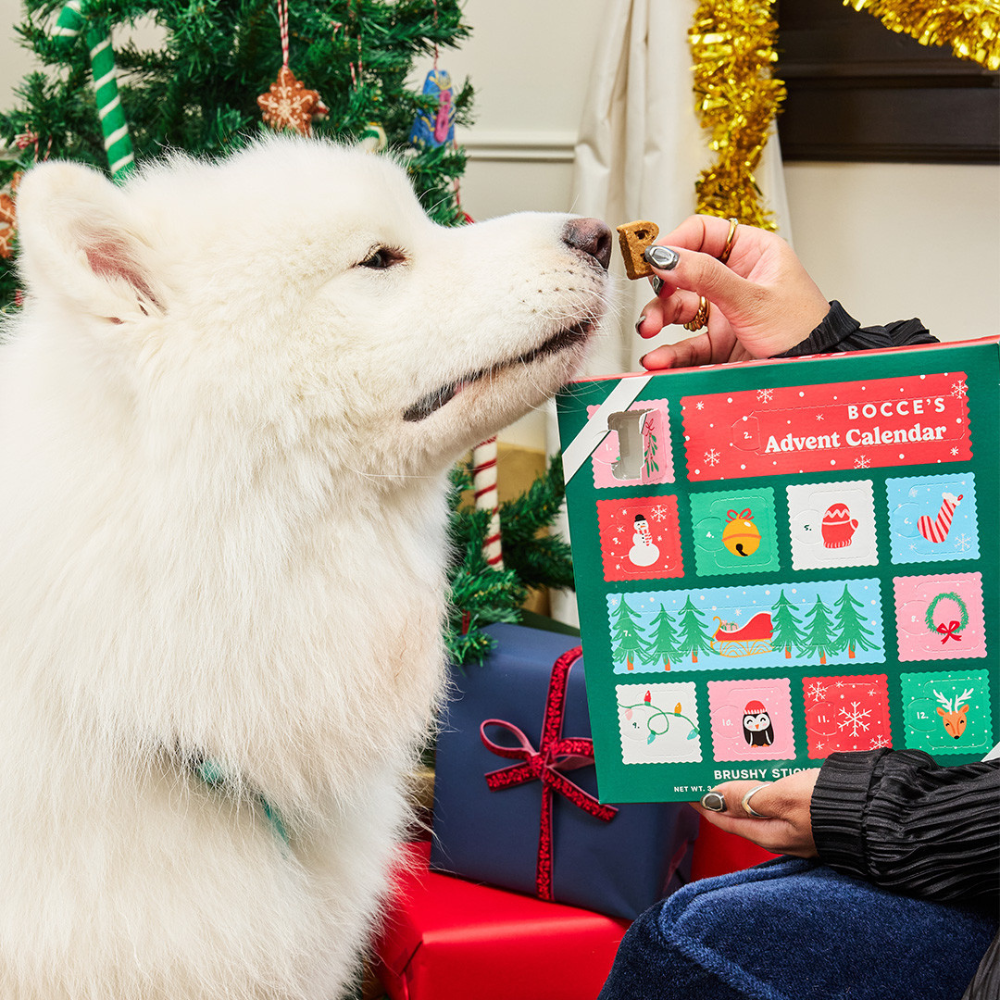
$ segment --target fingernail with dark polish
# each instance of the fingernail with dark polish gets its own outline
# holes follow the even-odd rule
[[[722,795],[716,792],[708,792],[701,799],[701,805],[707,810],[720,813],[725,812],[727,808],[725,799]]]
[[[651,285],[655,295],[658,296],[661,290],[664,286],[664,281],[657,276],[653,276],[651,280]]]
[[[639,318],[635,324],[635,329],[637,333],[641,333],[640,329],[646,317],[644,315]]]
[[[653,266],[663,270],[671,270],[676,266],[680,259],[678,254],[669,248],[663,246],[656,245],[648,247],[643,254],[645,260]]]

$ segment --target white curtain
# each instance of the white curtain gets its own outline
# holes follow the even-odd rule
[[[695,183],[701,171],[712,162],[707,133],[702,130],[695,108],[688,31],[692,24],[698,0],[607,0],[600,38],[593,62],[575,155],[573,212],[602,219],[612,227],[636,219],[651,220],[667,233],[695,210]],[[681,327],[670,327],[654,341],[643,341],[633,329],[642,307],[653,295],[647,280],[628,281],[615,244],[612,267],[616,289],[616,303],[599,338],[587,371],[591,376],[639,370],[638,358],[657,344],[690,336]],[[757,177],[768,207],[776,216],[782,235],[790,239],[787,206],[777,135],[771,135]],[[553,593],[553,615],[576,624],[574,594]],[[560,448],[553,406],[549,410],[548,445],[552,453]]]

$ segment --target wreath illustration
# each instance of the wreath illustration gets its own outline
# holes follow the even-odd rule
[[[956,592],[945,592],[936,596],[928,607],[925,616],[925,622],[929,631],[933,633],[938,633],[942,635],[942,645],[950,638],[960,642],[962,633],[968,625],[969,617],[968,608],[964,601]],[[960,621],[952,620],[946,624],[945,622],[937,624],[934,619],[934,612],[941,600],[951,600],[960,608]]]

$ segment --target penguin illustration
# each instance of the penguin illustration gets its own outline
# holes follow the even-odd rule
[[[750,746],[770,746],[774,740],[774,733],[770,717],[764,705],[758,701],[751,701],[746,705],[743,720],[743,731],[746,742]]]

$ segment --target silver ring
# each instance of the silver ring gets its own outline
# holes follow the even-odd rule
[[[750,800],[752,796],[762,789],[769,786],[766,783],[755,787],[750,790],[742,797],[741,804],[744,811],[750,816],[754,818],[767,819],[768,817],[755,811],[750,804]]]

